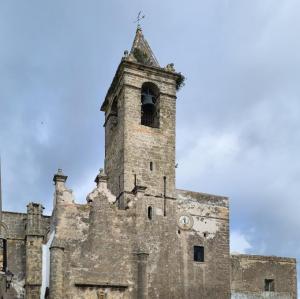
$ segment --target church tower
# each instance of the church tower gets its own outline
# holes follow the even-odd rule
[[[120,208],[126,208],[127,202],[127,196],[139,188],[145,189],[145,194],[157,197],[174,198],[175,186],[175,132],[176,110],[176,92],[182,83],[184,78],[180,73],[174,71],[173,63],[161,68],[143,34],[142,29],[138,26],[133,44],[130,52],[125,51],[116,73],[101,108],[105,113],[105,171],[108,177],[108,187],[118,199]]]

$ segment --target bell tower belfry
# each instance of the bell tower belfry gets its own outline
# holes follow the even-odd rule
[[[130,52],[125,51],[104,101],[101,107],[101,111],[105,112],[105,170],[108,177],[108,187],[119,200],[120,207],[126,208],[126,195],[131,194],[138,188],[143,188],[145,194],[160,197],[174,198],[175,184],[175,129],[176,107],[176,92],[184,77],[180,73],[176,73],[172,63],[163,68],[160,66],[144,36],[140,27],[138,26],[133,44]]]

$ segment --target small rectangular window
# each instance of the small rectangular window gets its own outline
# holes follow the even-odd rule
[[[194,246],[194,261],[199,262],[204,262],[204,247],[202,246]]]
[[[275,284],[274,279],[265,279],[265,291],[270,292],[274,292],[275,290]]]

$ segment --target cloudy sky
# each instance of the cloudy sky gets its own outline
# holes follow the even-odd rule
[[[186,86],[178,93],[177,132],[177,187],[179,188],[230,196],[231,207],[232,251],[296,257],[300,258],[300,161],[299,157],[300,137],[300,1],[255,0],[235,1],[231,0],[147,1],[136,0],[84,1],[70,0],[34,1],[0,0],[0,147],[2,162],[4,209],[14,211],[25,211],[28,201],[42,202],[47,213],[51,211],[53,190],[52,178],[57,168],[62,168],[69,177],[68,186],[73,189],[78,202],[84,202],[86,195],[94,186],[93,179],[103,165],[104,153],[103,116],[99,109],[124,50],[131,48],[136,26],[133,22],[139,10],[143,10],[146,15],[143,25],[144,34],[162,66],[174,61],[176,69],[187,76]]]

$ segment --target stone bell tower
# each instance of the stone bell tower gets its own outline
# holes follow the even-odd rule
[[[117,197],[121,208],[126,208],[126,196],[138,188],[143,188],[146,195],[159,197],[174,198],[175,184],[175,129],[176,107],[176,92],[184,77],[180,73],[176,73],[172,63],[163,68],[159,64],[143,35],[141,28],[138,26],[133,44],[130,52],[125,51],[114,78],[101,107],[101,111],[105,112],[105,170],[108,177],[108,187]]]

